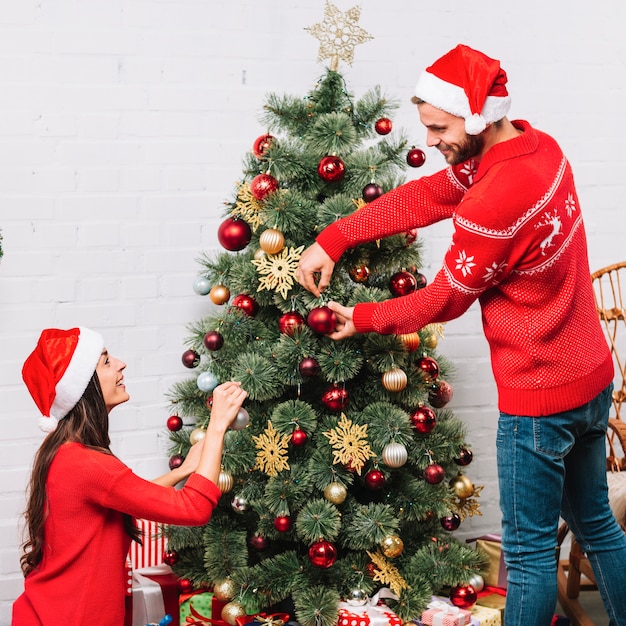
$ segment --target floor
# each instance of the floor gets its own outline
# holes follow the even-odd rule
[[[595,626],[608,626],[609,622],[608,616],[605,610],[601,599],[597,591],[582,591],[579,597],[579,601],[590,619]],[[567,615],[558,603],[555,612],[556,614]]]

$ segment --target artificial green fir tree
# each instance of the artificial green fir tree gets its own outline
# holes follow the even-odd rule
[[[319,300],[294,280],[299,255],[327,224],[356,210],[402,182],[407,161],[421,165],[424,154],[391,128],[397,103],[382,96],[378,86],[355,101],[340,73],[328,68],[306,97],[268,95],[261,120],[269,131],[254,141],[217,236],[225,251],[199,258],[201,271],[193,289],[216,304],[205,318],[191,324],[183,361],[194,373],[169,391],[177,415],[170,418],[171,464],[180,463],[191,443],[202,437],[210,417],[211,391],[220,381],[239,380],[250,396],[226,437],[220,484],[223,494],[208,526],[195,528],[166,527],[175,572],[195,585],[208,584],[229,600],[227,622],[239,613],[254,614],[289,599],[295,608],[295,619],[304,626],[330,626],[336,623],[339,600],[362,604],[381,587],[389,588],[399,599],[386,602],[404,620],[418,617],[435,592],[468,583],[479,574],[480,556],[451,534],[466,516],[478,513],[478,489],[464,473],[471,456],[463,424],[445,406],[451,395],[449,363],[436,350],[443,328],[434,325],[407,336],[360,335],[337,343],[325,335],[333,325],[332,313],[324,304],[331,299],[350,306],[360,302],[386,300],[426,285],[420,269],[420,244],[413,233],[403,233],[351,249],[336,265],[331,284]]]

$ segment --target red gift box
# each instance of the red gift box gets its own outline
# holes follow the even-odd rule
[[[127,598],[125,620],[125,626],[144,626],[150,623],[161,621],[167,613],[172,617],[171,626],[179,626],[179,579],[166,564],[160,566],[133,571],[131,593]]]

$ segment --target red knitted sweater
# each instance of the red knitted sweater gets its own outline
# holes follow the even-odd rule
[[[166,523],[192,525],[206,524],[221,494],[217,486],[198,474],[192,474],[181,490],[156,485],[137,476],[116,457],[87,448],[77,443],[67,443],[60,448],[51,465],[46,485],[48,512],[44,530],[46,545],[41,565],[25,578],[25,592],[13,604],[13,626],[121,626],[124,622],[125,576],[125,560],[130,544],[130,539],[123,527],[123,513]]]
[[[455,232],[441,269],[428,286],[412,294],[378,303],[357,304],[353,320],[359,332],[406,333],[418,330],[433,322],[444,322],[462,315],[477,298],[480,302],[485,335],[489,343],[501,412],[538,417],[574,408],[588,402],[610,383],[613,373],[612,360],[598,320],[589,271],[585,233],[571,168],[555,140],[521,120],[513,123],[523,134],[491,147],[478,164],[471,161],[407,183],[387,193],[355,213],[328,226],[316,240],[335,261],[350,247],[452,217]]]

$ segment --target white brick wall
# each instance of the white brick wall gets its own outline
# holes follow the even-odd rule
[[[204,314],[209,303],[192,292],[198,254],[214,247],[223,201],[229,200],[245,153],[263,129],[257,121],[265,95],[271,91],[305,95],[324,69],[316,60],[319,43],[302,29],[323,19],[323,1],[241,0],[218,3],[213,0],[5,0],[0,3],[0,217],[5,253],[0,273],[0,626],[10,624],[10,604],[23,587],[18,562],[18,523],[32,456],[41,438],[33,404],[20,379],[21,365],[43,327],[82,324],[101,330],[112,353],[126,360],[131,402],[112,413],[114,450],[139,473],[149,478],[167,470],[160,437],[168,412],[164,392],[186,372],[180,363],[186,324]],[[394,124],[407,130],[413,142],[423,145],[424,134],[409,100],[419,70],[460,41],[500,58],[509,74],[514,116],[525,117],[560,140],[573,165],[587,222],[592,270],[624,258],[624,220],[622,208],[626,182],[622,174],[626,133],[620,117],[626,105],[623,32],[626,5],[616,0],[577,4],[531,0],[521,3],[440,1],[435,3],[363,0],[360,25],[376,38],[356,48],[354,65],[340,67],[356,96],[376,84],[403,104]],[[482,495],[482,515],[462,525],[467,536],[500,528],[495,471],[495,393],[477,306],[460,319],[448,324],[442,348],[458,369],[452,406],[466,420],[476,458],[469,471],[476,483],[486,485]],[[426,243],[426,275],[432,279],[446,247],[450,230],[444,223],[422,233]],[[443,165],[439,156],[431,153],[420,175]],[[356,3],[335,0],[342,11]]]

